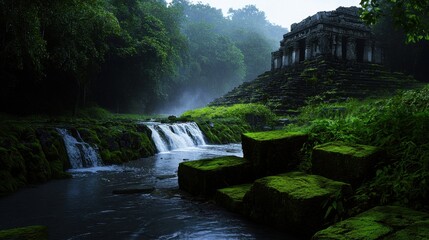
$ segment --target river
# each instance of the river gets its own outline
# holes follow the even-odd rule
[[[32,225],[44,225],[48,227],[50,239],[208,239],[294,239],[286,234],[267,227],[256,224],[236,214],[229,212],[209,201],[194,198],[178,189],[177,178],[177,170],[179,162],[225,155],[231,155],[242,156],[241,145],[237,144],[228,145],[207,145],[176,150],[158,154],[152,157],[139,159],[122,165],[114,166],[106,166],[83,169],[75,169],[71,171],[73,178],[69,179],[52,181],[44,184],[24,189],[10,196],[0,198],[0,229]],[[149,194],[116,195],[111,192],[116,189],[128,188],[135,186],[154,186],[156,190]]]

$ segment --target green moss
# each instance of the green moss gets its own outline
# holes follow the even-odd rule
[[[334,225],[315,234],[313,238],[314,240],[321,239],[366,239],[370,240],[374,239],[419,239],[418,236],[427,236],[429,214],[412,210],[411,209],[395,206],[383,206],[381,207],[376,207],[349,219],[345,220]],[[394,234],[394,232],[401,229],[405,229]]]
[[[243,207],[243,199],[245,195],[250,189],[252,185],[253,184],[243,184],[241,185],[235,185],[230,187],[219,189],[217,191],[214,198],[216,203],[221,206],[224,207],[230,211],[244,214]]]
[[[242,201],[244,196],[250,189],[253,184],[243,184],[239,185],[235,185],[230,187],[219,189],[217,190],[221,193],[228,196],[231,200],[236,202],[240,202]]]
[[[244,135],[255,140],[260,141],[266,141],[282,139],[292,137],[299,136],[303,136],[306,134],[299,132],[290,132],[282,130],[277,130],[277,131],[257,132],[248,133],[244,133]]]
[[[221,157],[217,158],[200,160],[194,161],[184,162],[180,164],[193,168],[205,171],[215,171],[223,169],[221,168],[236,166],[240,165],[247,162],[245,159],[237,157],[231,156],[227,156],[225,157]]]
[[[0,240],[41,240],[48,239],[48,234],[47,227],[43,226],[27,226],[29,227],[24,227],[5,230],[1,230],[0,233]]]
[[[390,236],[386,237],[386,240],[425,240],[429,239],[429,221],[422,221],[411,225],[405,229],[401,230]]]
[[[299,199],[307,199],[316,197],[321,196],[326,196],[333,193],[337,191],[347,184],[344,183],[330,180],[321,176],[315,175],[310,175],[300,172],[292,172],[290,173],[282,174],[274,176],[269,176],[256,181],[260,183],[281,193],[288,193],[292,198]]]
[[[319,145],[313,148],[316,150],[320,150],[328,152],[336,153],[341,154],[348,155],[359,158],[364,157],[366,157],[379,151],[379,148],[377,147],[365,145],[355,144],[346,144],[342,142],[332,142],[320,145]]]
[[[312,239],[315,240],[347,240],[351,239],[358,240],[373,240],[380,239],[393,231],[391,227],[375,222],[356,219],[351,220],[342,222],[332,227],[330,227],[315,234]]]
[[[178,174],[179,187],[184,190],[195,195],[211,195],[215,193],[216,189],[223,188],[232,185],[241,184],[253,180],[253,175],[248,161],[242,158],[230,156],[186,162],[179,163]]]
[[[225,156],[227,157],[222,157],[211,159],[207,159],[194,161],[190,161],[181,163],[181,165],[184,165],[193,168],[205,171],[217,171],[227,167],[231,167],[241,165],[247,163],[245,159],[233,156]]]

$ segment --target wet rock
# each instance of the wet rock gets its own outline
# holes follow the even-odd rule
[[[244,184],[240,185],[235,185],[230,187],[219,189],[217,190],[214,198],[216,203],[232,212],[243,213],[243,199],[245,195],[250,189],[252,185],[253,184]]]
[[[3,230],[0,231],[0,240],[47,240],[48,238],[48,230],[46,226],[30,226],[26,227],[16,228],[11,229]]]
[[[277,130],[277,131],[246,133],[242,135],[242,142],[244,158],[250,161],[256,174],[259,176],[265,176],[285,172],[294,169],[300,161],[300,150],[308,137],[306,134],[298,132],[288,132],[281,130]]]
[[[155,187],[150,186],[146,186],[140,187],[142,186],[138,186],[136,187],[132,187],[121,189],[117,189],[112,191],[113,194],[147,194],[152,193],[155,189]]]
[[[286,231],[300,235],[306,235],[310,236],[322,228],[329,223],[330,219],[324,218],[328,208],[335,199],[336,203],[342,202],[343,198],[351,193],[351,186],[348,184],[331,180],[318,175],[310,175],[300,172],[291,172],[274,176],[270,176],[259,179],[255,181],[250,191],[245,194],[243,201],[243,205],[245,214],[255,221],[273,226]]]
[[[217,158],[183,162],[179,164],[178,173],[178,180],[180,189],[184,190],[194,195],[211,195],[215,193],[216,189],[226,187],[232,185],[244,183],[248,181],[253,177],[249,162],[245,159],[234,156],[226,156]]]
[[[364,239],[368,240],[389,239],[428,239],[429,235],[429,214],[412,210],[407,208],[395,206],[382,206],[380,207],[376,207],[349,219],[345,220],[318,232],[313,236],[312,240],[333,239]]]
[[[356,185],[358,184],[367,177],[371,177],[374,172],[375,166],[382,156],[382,152],[379,148],[372,146],[356,144],[347,144],[340,142],[333,142],[324,144],[314,147],[312,157],[312,173],[324,176],[328,178],[349,183]]]

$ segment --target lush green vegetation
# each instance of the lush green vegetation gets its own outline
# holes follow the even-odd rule
[[[382,16],[390,15],[396,26],[401,27],[405,32],[407,36],[407,42],[416,42],[422,40],[422,39],[429,40],[429,20],[427,16],[429,9],[429,0],[361,0],[361,5],[363,9],[361,13],[364,20],[371,24],[376,23]]]
[[[305,149],[309,160],[311,150],[315,145],[333,141],[342,141],[348,143],[366,144],[380,147],[386,151],[387,159],[378,166],[376,177],[360,188],[356,197],[360,204],[365,205],[383,204],[397,202],[415,207],[421,207],[428,199],[429,188],[427,183],[429,179],[429,147],[426,136],[429,132],[429,85],[420,89],[401,92],[392,98],[368,100],[364,102],[353,100],[344,103],[330,104],[310,105],[302,109],[302,114],[295,119],[296,123],[285,127],[290,131],[303,131],[309,133],[309,141]],[[308,161],[300,167],[308,170],[310,166]]]
[[[249,80],[269,68],[269,53],[286,29],[270,24],[265,18],[264,13],[251,6],[231,12],[231,18],[225,18],[220,10],[201,4],[192,4],[185,0],[177,0],[169,4],[164,0],[101,1],[65,0],[52,2],[48,1],[0,0],[0,76],[2,80],[0,94],[0,110],[15,113],[56,113],[71,109],[75,113],[82,107],[94,102],[115,112],[142,112],[149,113],[169,102],[176,102],[182,97],[181,93],[189,89],[188,94],[203,93],[211,98],[221,94],[245,80]],[[252,22],[252,26],[241,25],[241,21]],[[211,99],[205,99],[202,105]]]
[[[157,151],[151,139],[151,131],[145,126],[138,124],[136,119],[126,118],[122,115],[118,117],[101,108],[92,108],[78,112],[79,118],[73,118],[66,116],[51,118],[44,116],[35,116],[19,118],[3,115],[0,123],[0,196],[13,192],[26,185],[42,183],[52,179],[66,178],[71,176],[64,171],[71,167],[62,137],[58,132],[56,128],[66,128],[77,139],[81,138],[91,145],[97,147],[104,164],[117,164],[153,155]]]
[[[220,143],[241,142],[241,133],[253,130],[259,130],[266,126],[272,125],[276,117],[266,106],[259,104],[238,104],[230,106],[207,107],[188,111],[182,114],[182,119],[196,121],[201,129],[212,144],[213,143]]]

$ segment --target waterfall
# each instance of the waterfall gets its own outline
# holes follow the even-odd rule
[[[103,165],[101,159],[96,149],[95,149],[85,142],[78,136],[79,140],[72,136],[66,129],[62,129],[58,128],[57,130],[63,138],[68,156],[71,165],[73,169],[99,166]]]
[[[204,138],[203,134],[195,122],[191,122],[187,123],[165,124],[157,124],[147,125],[152,132],[152,138],[159,152],[164,152],[176,149],[184,148],[189,147],[193,147],[206,144]]]

